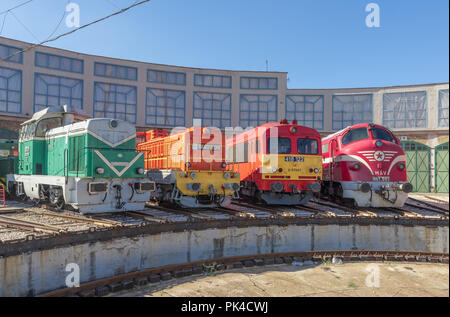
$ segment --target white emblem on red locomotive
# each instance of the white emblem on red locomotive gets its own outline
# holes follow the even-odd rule
[[[399,152],[395,151],[358,151],[359,154],[363,155],[367,160],[372,162],[375,161],[383,161],[387,162],[391,161],[394,156]]]

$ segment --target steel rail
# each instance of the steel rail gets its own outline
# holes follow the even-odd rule
[[[426,195],[423,196],[429,199],[434,200],[438,202],[443,203],[448,205],[449,203],[449,201],[444,200],[434,197]]]
[[[81,222],[88,223],[100,226],[109,227],[120,226],[123,225],[119,222],[114,222],[109,220],[103,219],[98,219],[89,217],[81,216],[74,216],[44,211],[33,211],[35,214],[52,217],[64,219],[68,220],[72,220],[77,222]]]
[[[281,216],[288,217],[295,217],[295,213],[289,213],[281,211],[277,211],[276,209],[272,209],[276,207],[277,206],[272,206],[272,208],[266,207],[259,205],[251,203],[237,202],[233,202],[235,205],[247,208],[251,208],[266,212],[272,215],[270,216],[273,217]]]
[[[3,225],[7,227],[11,227],[35,232],[40,232],[56,234],[68,231],[66,229],[51,225],[38,223],[17,219],[4,216],[0,216],[0,225]]]
[[[215,220],[211,217],[197,214],[193,211],[189,210],[189,211],[184,210],[186,209],[174,209],[166,207],[150,205],[148,205],[148,208],[151,208],[156,209],[170,213],[172,213],[182,215],[188,217],[191,221],[195,219],[204,221],[207,220]]]
[[[445,212],[443,213],[449,214],[449,210],[436,206],[433,205],[419,200],[416,200],[412,198],[409,198],[412,200],[427,206],[429,207],[418,206],[410,203],[406,203],[404,204],[413,207],[430,211],[440,213]]]
[[[128,215],[133,218],[137,218],[142,219],[146,221],[151,221],[159,223],[169,223],[173,222],[173,221],[167,218],[160,217],[147,213],[144,211],[127,211],[126,210],[125,215]]]
[[[255,214],[247,212],[240,211],[234,210],[230,208],[226,207],[211,207],[210,209],[215,211],[222,212],[226,213],[234,217],[239,218],[254,218],[256,217]]]

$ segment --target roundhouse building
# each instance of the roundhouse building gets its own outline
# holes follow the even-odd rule
[[[448,154],[449,128],[449,83],[441,83],[406,86],[331,89],[287,89],[287,72],[239,71],[194,68],[148,63],[90,55],[43,46],[21,53],[16,53],[33,44],[0,37],[0,127],[17,131],[21,123],[46,106],[67,104],[77,108],[88,117],[108,117],[124,119],[136,125],[139,131],[155,127],[168,129],[178,126],[192,126],[195,119],[202,119],[202,125],[219,127],[254,126],[270,121],[297,119],[300,124],[314,128],[324,136],[353,124],[363,122],[379,123],[392,129],[402,141],[403,146],[407,152],[409,180],[419,192],[448,192],[449,158]]]

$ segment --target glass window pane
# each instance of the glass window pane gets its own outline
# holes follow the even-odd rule
[[[367,94],[363,95],[357,94],[359,95],[334,95],[332,101],[333,123],[332,125],[334,130],[339,130],[352,125],[359,123],[364,123],[372,121],[373,115],[372,94]]]
[[[427,107],[427,97],[425,91],[418,91],[416,92],[410,92],[388,93],[383,94],[383,124],[390,128],[405,128],[426,127]]]
[[[22,72],[18,70],[15,70],[3,67],[0,67],[0,112],[20,113],[21,109],[22,79]]]
[[[297,120],[299,124],[313,128],[322,127],[323,123],[324,96],[302,95],[286,95],[286,103],[285,107],[286,115],[289,120]]]
[[[147,88],[146,109],[146,124],[155,124],[161,126],[171,126],[184,125],[185,109],[185,91],[152,88]],[[183,124],[179,124],[182,120]]]
[[[113,78],[136,81],[137,79],[137,68],[133,67],[119,65],[107,64],[103,63],[95,62],[94,67],[94,73],[96,76],[100,76]]]
[[[349,130],[342,138],[342,144],[345,145],[355,141],[366,139],[370,138],[369,137],[368,133],[367,128],[363,127],[365,128],[361,128],[353,129]]]
[[[96,82],[94,85],[94,107],[95,117],[106,117],[120,119],[128,121],[132,123],[136,123],[136,109],[137,105],[136,98],[137,88],[133,86],[120,85],[116,84],[102,83]],[[105,104],[101,102],[106,100],[109,102]]]

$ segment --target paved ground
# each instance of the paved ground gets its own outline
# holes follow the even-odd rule
[[[269,297],[286,296],[317,296],[321,297],[362,296],[404,297],[409,296],[449,296],[449,266],[445,264],[407,263],[387,263],[362,263],[324,264],[313,266],[302,267],[290,265],[276,265],[232,270],[212,276],[198,276],[164,282],[114,294],[113,296],[170,296],[185,297],[208,296],[225,296],[252,297],[265,296]],[[379,273],[379,287],[374,287],[376,282],[374,277],[378,267]],[[368,279],[369,286],[365,285]]]

